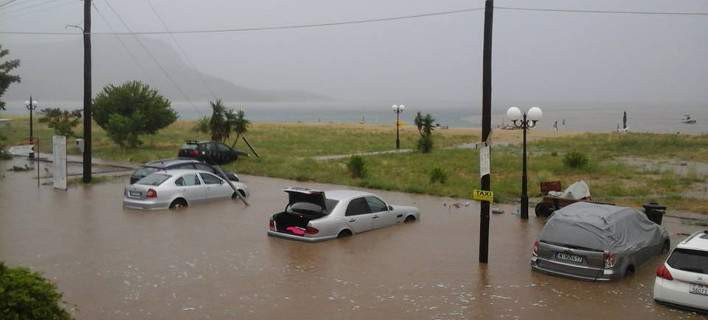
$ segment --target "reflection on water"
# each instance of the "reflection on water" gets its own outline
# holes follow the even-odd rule
[[[655,267],[662,261],[656,258],[629,279],[611,283],[590,283],[532,273],[528,261],[532,244],[543,223],[533,218],[524,223],[512,214],[492,215],[489,266],[477,264],[479,209],[476,205],[459,209],[449,209],[441,204],[451,199],[391,192],[377,192],[392,203],[413,204],[421,208],[422,218],[419,222],[365,233],[346,239],[312,244],[266,237],[268,216],[283,207],[286,198],[281,189],[294,183],[284,180],[244,176],[252,192],[249,208],[239,202],[223,201],[175,212],[167,211],[144,212],[122,210],[121,205],[122,182],[70,188],[67,192],[53,190],[48,186],[37,188],[29,173],[6,173],[0,185],[0,259],[12,265],[28,265],[56,281],[68,302],[78,305],[77,319],[289,319],[294,317],[306,319],[429,319],[508,318],[543,319],[592,318],[661,319],[698,318],[694,315],[656,305],[651,298]],[[666,218],[671,233],[692,231],[676,219]],[[332,186],[305,183],[304,185],[328,189]]]

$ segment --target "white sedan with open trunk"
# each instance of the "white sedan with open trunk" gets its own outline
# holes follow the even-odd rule
[[[289,196],[287,204],[284,211],[273,215],[269,222],[268,235],[304,241],[318,241],[347,236],[400,223],[407,223],[415,221],[421,217],[418,208],[408,206],[390,205],[374,194],[360,191],[346,190],[321,191],[304,188],[292,187],[284,190]]]

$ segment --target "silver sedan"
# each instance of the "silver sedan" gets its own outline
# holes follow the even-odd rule
[[[235,192],[225,180],[209,172],[198,170],[185,169],[181,170],[160,171],[146,176],[134,184],[125,187],[123,198],[123,207],[134,209],[163,209],[168,208],[172,209],[184,207],[199,203],[213,200],[231,198],[235,196]],[[248,191],[246,185],[240,182],[231,181],[234,186],[243,197],[248,196]]]
[[[359,191],[345,190],[323,191],[294,187],[284,190],[290,197],[284,211],[273,215],[269,222],[268,235],[304,241],[317,241],[349,236],[374,229],[386,227],[400,223],[409,223],[420,219],[420,214],[417,208],[408,206],[390,205],[374,194]]]

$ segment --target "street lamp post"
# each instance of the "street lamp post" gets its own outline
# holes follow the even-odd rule
[[[520,109],[516,107],[512,107],[507,110],[507,116],[513,123],[516,128],[521,128],[523,131],[523,144],[522,177],[521,206],[520,215],[522,219],[528,219],[528,205],[527,182],[527,161],[526,142],[527,130],[534,127],[538,121],[542,118],[542,110],[537,107],[532,107],[526,112],[522,113]]]
[[[405,109],[405,105],[393,105],[392,108],[394,112],[396,115],[396,149],[400,149],[399,128],[400,127],[399,116],[404,110]]]
[[[30,144],[33,144],[34,139],[33,138],[33,112],[38,106],[38,101],[32,99],[31,95],[29,101],[25,101],[25,105],[27,109],[28,109],[30,113],[29,128],[29,138]]]

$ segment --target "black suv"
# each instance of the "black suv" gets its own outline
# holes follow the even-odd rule
[[[226,171],[226,178],[214,166],[192,159],[167,159],[162,160],[152,161],[145,164],[134,171],[130,178],[130,184],[133,184],[144,177],[158,171],[178,169],[195,169],[207,171],[231,181],[239,181],[238,175]]]
[[[203,141],[199,142],[195,141],[188,141],[181,146],[177,156],[182,157],[200,160],[212,164],[217,164],[219,165],[229,163],[236,160],[240,156],[248,156],[248,154],[242,151],[230,147],[222,143],[213,141]]]

